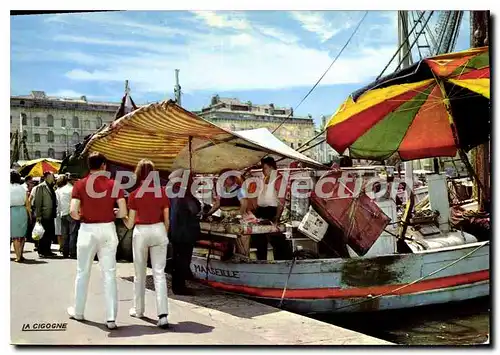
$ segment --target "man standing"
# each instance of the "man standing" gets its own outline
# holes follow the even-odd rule
[[[55,237],[55,223],[57,204],[54,188],[55,179],[52,173],[47,171],[43,173],[44,182],[37,186],[35,193],[35,201],[34,199],[35,209],[36,221],[41,223],[45,231],[38,244],[38,251],[39,257],[53,257],[57,255],[51,251],[52,242]]]
[[[74,220],[70,215],[70,204],[72,196],[74,177],[73,178],[68,174],[67,178],[68,180],[65,185],[57,189],[56,194],[58,198],[58,205],[60,213],[61,223],[61,234],[63,238],[63,257],[67,258],[69,257],[76,258],[77,221]]]
[[[170,225],[169,238],[172,244],[173,255],[172,260],[173,267],[172,272],[172,292],[177,295],[189,295],[193,292],[186,287],[185,281],[192,276],[190,265],[194,246],[200,234],[200,220],[201,204],[193,195],[191,190],[193,181],[192,175],[189,174],[187,186],[178,186],[177,184],[172,187],[171,197],[169,196],[171,208],[170,211]],[[180,169],[175,171],[169,176],[169,180],[180,177],[184,172]]]
[[[127,214],[127,210],[123,190],[120,190],[115,181],[108,178],[106,170],[107,159],[100,153],[92,153],[88,158],[89,175],[75,184],[73,188],[70,212],[73,219],[81,221],[77,244],[77,273],[75,283],[75,301],[74,306],[67,309],[70,318],[83,321],[89,280],[93,261],[97,252],[97,254],[102,273],[106,308],[106,325],[109,330],[117,328],[115,321],[118,307],[116,276],[116,255],[118,239],[114,222],[116,218],[124,218]],[[115,217],[114,209],[116,202],[118,206],[118,211]]]

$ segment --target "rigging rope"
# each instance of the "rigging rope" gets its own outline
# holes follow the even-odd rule
[[[410,36],[416,28],[418,24],[422,19],[427,11],[422,11],[419,17],[405,39],[396,51],[388,63],[384,68],[381,73],[376,80],[377,80],[382,76],[399,52],[406,42],[409,42]],[[323,138],[322,140],[311,146],[307,146],[308,144],[324,134],[327,129],[326,126],[323,130],[305,143],[297,148],[297,152],[303,153],[323,143],[327,138]],[[398,66],[396,70],[398,70],[403,62],[411,51],[415,44],[418,40],[422,33],[422,31],[416,34],[415,40],[410,46],[405,56],[398,62]],[[425,22],[421,27],[424,28],[428,28],[428,23],[434,12],[435,11],[431,11],[430,14]],[[428,43],[427,38],[426,41]]]
[[[272,132],[273,133],[279,129],[291,116],[292,112],[296,110],[307,98],[317,86],[328,72],[334,64],[338,59],[345,49],[349,44],[368,14],[369,11],[366,11],[364,15],[347,41],[341,49],[330,65],[310,90],[299,103],[295,108]]]
[[[395,70],[397,72],[400,68],[402,64],[408,56],[409,55],[411,54],[411,51],[420,36],[420,33],[412,43],[405,54],[404,55],[399,64]],[[427,25],[434,12],[435,11],[431,11],[431,12],[424,25],[424,27]],[[409,39],[409,33],[407,38]]]
[[[420,51],[420,47],[417,43],[417,47],[419,55],[419,59],[422,60],[423,57],[422,56],[421,49]],[[415,24],[419,23],[415,20],[415,18],[414,13],[415,12],[411,11],[411,16],[414,23]],[[419,35],[417,30],[415,37],[418,38],[420,34]],[[422,28],[420,33],[422,33],[423,29]]]
[[[402,48],[409,40],[410,36],[416,28],[417,23],[415,23],[411,30],[407,35],[407,36],[403,42],[399,46],[394,54],[382,71],[377,77],[376,80],[380,79],[383,75],[394,59],[400,52]],[[418,20],[419,21],[422,19],[426,11],[423,11]]]

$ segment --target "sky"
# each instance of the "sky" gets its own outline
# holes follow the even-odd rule
[[[182,105],[189,110],[198,110],[209,105],[211,96],[232,97],[258,104],[273,103],[277,106],[295,108],[332,62],[365,15],[364,11],[128,11],[90,13],[11,16],[11,95],[27,95],[33,90],[45,91],[49,95],[69,97],[86,96],[88,100],[119,102],[123,94],[125,80],[129,80],[132,97],[137,104],[160,101],[174,97],[175,69],[180,69],[180,82],[183,94]],[[295,111],[295,116],[312,116],[318,124],[322,115],[330,116],[352,92],[374,80],[390,60],[397,48],[397,11],[369,11],[353,38],[317,88]],[[469,12],[465,12],[455,50],[469,49]],[[429,23],[432,29],[436,26],[439,12],[435,12]],[[413,56],[418,61],[419,54],[415,49]]]

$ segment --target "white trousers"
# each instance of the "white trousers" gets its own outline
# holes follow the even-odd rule
[[[156,295],[156,303],[157,315],[164,315],[168,314],[168,300],[165,270],[167,255],[167,249],[168,241],[167,232],[163,223],[158,223],[149,225],[136,225],[133,234],[133,255],[135,272],[134,283],[134,305],[136,314],[140,315],[144,314],[145,306],[145,291],[148,250],[150,254],[152,269]]]
[[[97,252],[97,254],[102,274],[104,290],[106,313],[106,321],[116,321],[118,304],[117,293],[116,268],[116,254],[118,243],[118,239],[115,224],[109,223],[81,224],[78,234],[77,247],[77,273],[75,283],[75,314],[83,316],[85,307],[92,264]]]

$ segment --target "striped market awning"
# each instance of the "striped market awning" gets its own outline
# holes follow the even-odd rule
[[[169,100],[144,106],[114,121],[107,127],[93,136],[85,147],[83,154],[94,152],[101,152],[112,162],[133,167],[140,159],[147,158],[154,162],[158,170],[171,171],[178,168],[191,169],[197,173],[218,173],[222,168],[243,169],[259,162],[262,157],[268,154],[289,158],[300,161],[309,166],[323,167],[321,164],[295,151],[283,151],[274,149],[261,142],[255,142],[235,133],[219,127],[186,110]],[[192,156],[190,163],[189,154],[189,140],[190,136]]]

